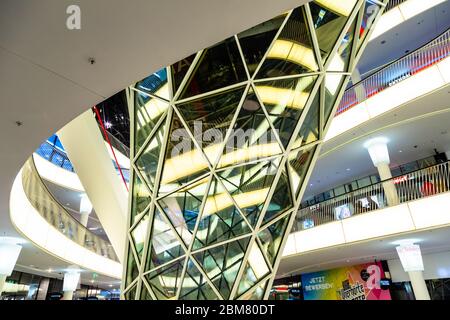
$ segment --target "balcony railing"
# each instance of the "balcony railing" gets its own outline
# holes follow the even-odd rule
[[[330,222],[337,221],[357,215],[363,214],[372,211],[389,207],[430,196],[450,191],[450,162],[445,162],[440,164],[380,182],[380,183],[365,187],[302,209],[298,212],[294,226],[292,231],[298,231],[307,229]],[[385,189],[393,190],[396,195],[386,194]]]
[[[385,8],[384,12],[386,12],[396,7],[402,3],[407,1],[409,0],[390,0],[387,4]]]
[[[388,88],[433,65],[449,56],[450,52],[450,29],[449,29],[427,44],[413,52],[393,62],[346,90],[344,94],[337,110],[336,115],[344,112],[364,101],[376,94]]]
[[[36,151],[36,153],[45,159],[58,166],[69,171],[74,172],[74,169],[66,153],[53,145],[46,141],[40,145],[40,146]]]
[[[110,243],[93,233],[81,224],[61,205],[53,197],[38,174],[32,157],[23,165],[22,174],[23,188],[28,199],[33,206],[47,222],[68,238],[83,247],[97,254],[115,261],[119,261]]]

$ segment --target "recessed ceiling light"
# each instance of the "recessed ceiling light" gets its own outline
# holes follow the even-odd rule
[[[401,153],[404,151],[400,150],[397,152]]]
[[[346,171],[350,171],[352,169],[348,168],[347,167]]]

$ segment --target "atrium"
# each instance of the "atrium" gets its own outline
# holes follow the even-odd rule
[[[450,300],[450,0],[264,0],[228,1],[82,0],[0,0],[0,79],[2,151],[0,165],[0,300],[257,300],[262,301],[305,300]]]

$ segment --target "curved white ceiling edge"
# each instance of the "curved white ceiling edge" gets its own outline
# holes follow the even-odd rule
[[[71,172],[56,165],[38,155],[34,153],[33,158],[38,174],[44,179],[62,187],[73,190],[79,192],[85,192],[84,188],[76,173]]]
[[[98,273],[118,279],[122,277],[122,265],[118,262],[106,258],[96,254],[81,246],[66,237],[47,222],[32,205],[25,194],[22,183],[22,170],[20,170],[14,181],[10,196],[9,206],[10,208],[10,219],[17,231],[39,248],[60,259]]]
[[[409,102],[422,96],[430,93],[446,85],[450,84],[450,59],[449,57],[436,64],[420,72],[373,96],[337,116],[333,119],[324,141],[326,143],[346,132],[394,109],[401,107]]]

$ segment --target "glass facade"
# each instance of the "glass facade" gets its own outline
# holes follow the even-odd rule
[[[365,14],[363,0],[318,0],[292,10],[203,50],[157,72],[127,89],[132,123],[131,157],[132,163],[132,195],[130,207],[127,260],[123,288],[124,299],[267,299],[281,256],[282,250],[330,120],[357,58],[355,39],[359,39],[360,24]],[[365,19],[365,30],[370,30],[375,19]]]

